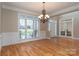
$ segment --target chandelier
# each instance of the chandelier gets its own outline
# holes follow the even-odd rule
[[[42,14],[38,17],[42,23],[44,23],[48,21],[49,17],[50,16],[46,14],[45,6],[45,2],[43,2],[43,7]]]

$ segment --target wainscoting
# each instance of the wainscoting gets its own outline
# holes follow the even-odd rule
[[[18,43],[31,41],[45,39],[43,38],[48,38],[46,37],[44,32],[42,33],[41,31],[38,38],[28,39],[20,39],[19,34],[18,32],[4,32],[6,33],[2,33],[1,45],[4,46],[5,46]]]

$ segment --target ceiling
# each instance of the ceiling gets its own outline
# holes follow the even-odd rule
[[[14,7],[23,9],[28,11],[33,12],[40,14],[41,14],[41,12],[43,8],[42,9],[43,5],[42,7],[42,2],[4,2],[4,5],[6,5]],[[60,11],[63,9],[73,6],[77,5],[78,3],[79,5],[79,2],[46,2],[45,4],[45,8],[47,13],[50,14]]]

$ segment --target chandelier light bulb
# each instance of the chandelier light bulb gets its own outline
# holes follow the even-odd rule
[[[49,15],[44,15],[48,18],[49,18]]]
[[[42,19],[40,18],[42,17],[38,16],[39,19]]]

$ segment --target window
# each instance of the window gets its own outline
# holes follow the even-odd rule
[[[19,34],[21,39],[25,39],[36,38],[38,37],[39,29],[38,30],[39,26],[39,22],[38,17],[34,16],[19,16]]]

